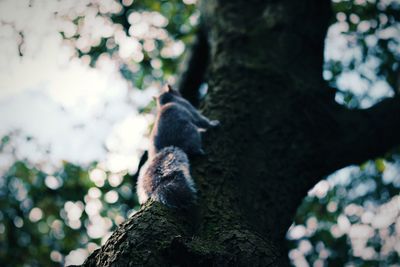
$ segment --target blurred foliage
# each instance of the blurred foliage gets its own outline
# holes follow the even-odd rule
[[[64,162],[61,168],[50,174],[46,173],[24,161],[16,161],[4,174],[0,180],[0,258],[3,266],[58,266],[65,263],[65,256],[75,249],[84,248],[93,251],[102,242],[102,237],[108,234],[132,212],[139,208],[136,197],[132,192],[132,182],[130,176],[125,174],[113,174],[103,171],[94,162],[91,166],[83,167]],[[96,225],[102,228],[96,230]]]
[[[138,207],[133,180],[125,173],[108,173],[98,162],[87,166],[77,166],[65,161],[61,167],[50,172],[15,156],[15,161],[4,173],[0,179],[0,266],[57,266],[65,263],[72,251],[92,251],[105,240],[111,231]],[[400,252],[399,190],[400,184],[399,161],[393,153],[386,158],[368,162],[361,166],[343,170],[327,180],[322,181],[312,190],[299,209],[292,228],[288,233],[290,256],[294,264],[300,266],[373,266],[398,263]],[[105,57],[117,62],[121,75],[130,82],[133,89],[145,90],[155,82],[173,81],[187,46],[192,40],[200,16],[192,0],[157,1],[151,0],[135,1],[131,0],[109,1],[82,0],[76,5],[70,6],[56,15],[64,21],[60,31],[64,40],[76,49],[76,55],[95,68]],[[351,108],[360,107],[366,98],[372,98],[375,102],[381,95],[376,96],[369,89],[355,94],[353,88],[343,88],[339,82],[344,73],[354,73],[372,89],[377,80],[387,82],[393,93],[399,90],[400,63],[399,36],[400,3],[396,1],[354,0],[354,1],[333,1],[334,17],[331,28],[339,30],[344,54],[327,56],[324,68],[324,76],[331,86],[338,89],[337,100]],[[0,153],[12,153],[6,148],[13,142],[12,135],[1,138]],[[378,221],[388,208],[390,221]],[[356,235],[360,232],[369,233],[367,241]],[[144,109],[151,109],[154,102]],[[395,205],[394,209],[389,204],[394,201]]]
[[[88,1],[88,5],[84,11],[69,12],[68,20],[72,20],[74,26],[72,31],[61,32],[64,38],[72,42],[75,47],[79,57],[86,58],[90,61],[90,65],[95,66],[97,61],[103,56],[110,57],[119,63],[121,73],[125,79],[131,82],[133,87],[140,89],[145,89],[155,80],[162,82],[177,73],[178,65],[182,58],[185,45],[192,41],[195,28],[198,22],[199,13],[193,4],[188,5],[180,0],[164,1],[145,0],[141,1],[124,0],[114,2],[106,1],[102,2],[96,1]],[[93,18],[111,27],[110,31],[100,31],[96,34],[86,34],[93,22],[85,16],[89,10],[93,14]],[[131,50],[126,53],[121,51]],[[127,45],[131,47],[120,47]]]
[[[339,96],[341,102],[352,108],[360,107],[362,99],[370,100],[377,97],[371,89],[378,80],[382,80],[387,84],[395,95],[400,91],[400,18],[400,2],[395,0],[351,0],[339,1],[333,1],[334,20],[333,23],[341,32],[346,44],[340,48],[347,50],[338,57],[325,58],[324,75],[326,79],[333,87],[338,88],[338,79],[344,72],[352,72],[356,73],[360,80],[369,90],[355,94],[348,88],[339,88],[342,92]]]
[[[294,223],[288,233],[290,251],[289,255],[296,266],[302,266],[305,261],[314,266],[396,266],[400,261],[400,194],[400,157],[388,155],[388,158],[368,162],[359,167],[350,167],[337,172],[319,183],[309,193],[298,210]]]

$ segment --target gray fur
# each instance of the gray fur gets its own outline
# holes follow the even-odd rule
[[[166,90],[161,95],[157,97],[157,103],[158,111],[156,120],[151,135],[152,145],[150,149],[150,157],[154,155],[163,148],[169,146],[175,146],[181,148],[184,152],[190,156],[195,155],[202,155],[205,153],[202,149],[200,132],[219,125],[219,121],[215,120],[211,121],[207,118],[199,113],[188,101],[181,97],[179,93],[168,86]]]
[[[195,203],[196,197],[196,190],[194,186],[194,183],[190,175],[188,158],[182,150],[176,147],[169,146],[160,150],[153,158],[150,158],[140,173],[137,184],[137,191],[140,205],[144,203],[150,198],[170,207],[177,208],[185,208]]]
[[[170,207],[179,208],[187,208],[194,204],[196,197],[196,191],[193,180],[190,175],[188,156],[204,154],[202,149],[200,132],[204,132],[208,129],[219,125],[219,121],[210,121],[199,113],[189,102],[182,98],[180,94],[169,86],[167,86],[164,92],[157,97],[157,105],[158,111],[156,119],[151,135],[151,146],[149,149],[149,158],[140,172],[137,184],[137,192],[140,204],[145,203],[149,198],[162,203]]]

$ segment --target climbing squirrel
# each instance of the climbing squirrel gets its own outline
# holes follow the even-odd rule
[[[190,174],[190,169],[188,157],[192,156],[205,154],[201,146],[201,137],[200,133],[208,129],[219,125],[219,121],[215,120],[210,120],[202,115],[186,100],[176,91],[171,86],[167,85],[162,93],[156,97],[157,105],[157,113],[156,120],[151,133],[151,146],[149,149],[149,157],[139,174],[137,185],[137,192],[140,204],[143,204],[150,198],[172,208],[188,208],[194,204],[196,200],[196,191],[195,186]]]
[[[215,120],[210,120],[201,114],[186,100],[181,96],[179,92],[175,90],[168,84],[164,89],[163,93],[156,97],[157,107],[158,110],[156,120],[151,133],[151,146],[149,150],[149,156],[152,157],[163,148],[169,146],[175,146],[180,148],[189,156],[200,155],[204,155],[204,152],[201,146],[201,133],[208,129],[219,125],[219,121]]]

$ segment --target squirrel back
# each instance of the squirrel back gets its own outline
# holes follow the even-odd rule
[[[180,105],[172,102],[161,106],[151,134],[152,146],[152,150],[150,150],[150,155],[153,155],[166,146],[175,146],[180,148],[189,155],[195,155],[204,154],[204,153],[201,147],[201,136],[197,127],[192,122],[191,114],[183,107]]]
[[[153,156],[163,148],[169,146],[175,146],[181,148],[184,152],[190,156],[195,155],[203,155],[204,153],[201,144],[201,133],[212,127],[218,126],[219,122],[215,120],[211,121],[207,118],[199,113],[195,108],[176,91],[174,90],[168,85],[164,90],[164,92],[157,97],[157,109],[158,107],[157,117],[151,135],[152,144],[149,150],[150,157]]]
[[[187,208],[194,204],[196,200],[196,191],[193,180],[190,175],[189,165],[189,161],[185,152],[176,147],[170,146],[160,150],[154,157],[150,158],[140,173],[137,184],[137,191],[139,199],[139,203],[143,204],[150,198],[172,208]]]

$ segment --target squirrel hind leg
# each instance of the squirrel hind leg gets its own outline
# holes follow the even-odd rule
[[[185,128],[183,131],[183,136],[186,136],[185,137],[180,147],[181,148],[190,156],[197,155],[204,155],[205,153],[202,148],[201,136],[201,132],[199,132],[198,128],[195,124],[189,123]]]

